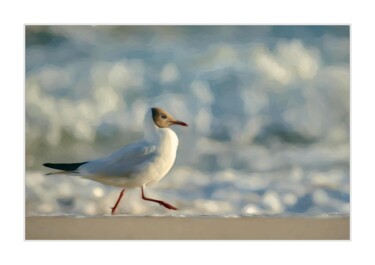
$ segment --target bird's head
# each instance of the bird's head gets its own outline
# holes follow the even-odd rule
[[[180,121],[176,119],[170,114],[166,111],[160,108],[153,107],[155,108],[151,108],[152,119],[153,119],[154,124],[160,128],[166,128],[172,125],[174,125],[189,126],[184,122]]]

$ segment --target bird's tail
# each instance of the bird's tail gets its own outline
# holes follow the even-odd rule
[[[80,163],[44,163],[43,165],[50,168],[62,170],[57,172],[47,173],[46,175],[66,174],[70,175],[74,175],[78,174],[77,169],[84,164],[88,162],[82,162]]]

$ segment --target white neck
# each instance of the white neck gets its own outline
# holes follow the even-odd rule
[[[155,124],[152,117],[151,109],[149,109],[146,114],[144,121],[144,138],[149,142],[158,145],[167,141],[169,145],[170,144],[176,148],[177,148],[178,144],[178,140],[177,136],[174,131],[168,128],[160,128],[157,126]]]

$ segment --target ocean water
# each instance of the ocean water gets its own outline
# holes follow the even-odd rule
[[[146,110],[153,106],[163,107],[179,119],[188,123],[189,127],[174,127],[180,141],[175,165],[162,181],[147,188],[146,195],[164,200],[178,207],[179,211],[171,212],[156,204],[141,200],[139,189],[127,191],[118,209],[120,214],[133,215],[162,215],[193,216],[197,215],[240,216],[266,215],[271,216],[325,216],[350,214],[350,44],[349,27],[345,26],[26,26],[26,78],[25,85],[26,123],[26,146],[25,201],[26,215],[107,215],[121,190],[71,176],[45,176],[50,170],[41,165],[46,162],[79,162],[104,156],[143,137],[142,124]]]

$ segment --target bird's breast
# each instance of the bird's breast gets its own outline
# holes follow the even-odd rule
[[[174,161],[175,161],[178,144],[178,139],[176,134],[172,130],[167,128],[167,129],[162,130],[162,133],[160,139],[160,143],[158,147],[158,152],[160,153],[160,157],[164,159],[167,164],[169,164],[173,165]]]
[[[160,141],[156,149],[157,155],[152,166],[153,169],[156,174],[154,174],[155,178],[155,181],[159,180],[167,174],[172,167],[175,161],[178,144],[178,139],[176,135],[172,130],[168,129],[163,129],[160,136]]]

